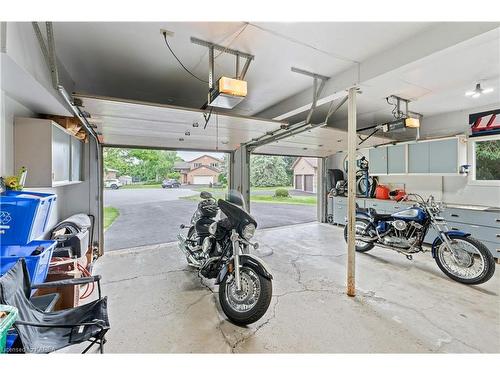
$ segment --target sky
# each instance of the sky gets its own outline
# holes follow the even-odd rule
[[[177,151],[177,154],[185,161],[189,161],[201,156],[205,155],[209,155],[221,159],[224,157],[224,153],[210,152],[206,152],[186,151]]]

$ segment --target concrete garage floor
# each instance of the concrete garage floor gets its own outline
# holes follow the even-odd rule
[[[342,229],[326,224],[310,223],[258,231],[257,237],[264,250],[273,250],[272,254],[264,258],[274,273],[274,294],[269,311],[261,320],[248,327],[237,327],[227,321],[219,308],[214,287],[186,266],[183,256],[174,243],[108,253],[96,263],[95,273],[103,274],[103,294],[108,295],[110,319],[112,328],[108,334],[107,352],[132,353],[169,352],[194,353],[261,352],[270,353],[293,352],[492,352],[500,353],[500,276],[498,272],[489,282],[481,286],[467,286],[456,283],[442,274],[428,254],[419,255],[412,263],[399,254],[380,249],[356,256],[358,294],[354,299],[345,295],[345,247]]]
[[[106,251],[142,246],[148,244],[166,243],[176,241],[180,223],[189,224],[191,217],[197,206],[197,202],[181,198],[187,196],[198,195],[200,192],[184,188],[178,189],[131,189],[105,190],[105,206],[112,206],[120,210],[120,215],[105,233],[105,247]],[[259,224],[259,228],[267,228],[300,223],[316,221],[316,207],[311,205],[276,204],[256,202],[251,202],[251,211]]]

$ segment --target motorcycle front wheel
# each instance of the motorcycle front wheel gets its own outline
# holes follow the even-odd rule
[[[270,304],[272,296],[272,281],[260,275],[256,269],[250,265],[245,265],[240,268],[241,290],[237,291],[235,280],[233,274],[226,274],[219,287],[219,300],[223,311],[230,321],[239,326],[244,326],[255,322],[261,318],[267,310]]]
[[[461,283],[474,285],[483,283],[487,281],[493,276],[495,269],[495,262],[493,257],[485,245],[476,239],[471,237],[463,237],[450,235],[450,240],[454,251],[450,250],[445,242],[441,242],[436,249],[435,260],[439,268],[450,278]]]

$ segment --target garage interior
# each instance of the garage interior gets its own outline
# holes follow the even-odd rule
[[[356,170],[345,171],[346,194],[332,195],[331,170],[341,170],[365,156],[369,163],[369,175],[378,177],[378,184],[434,198],[448,205],[443,214],[453,229],[467,231],[483,242],[498,263],[500,255],[500,180],[476,180],[474,146],[477,141],[499,141],[498,125],[500,81],[500,22],[325,22],[319,23],[229,22],[1,22],[1,176],[15,175],[22,166],[28,167],[26,190],[58,195],[46,228],[50,228],[74,214],[84,213],[95,218],[92,229],[92,274],[102,275],[102,291],[108,298],[110,328],[105,349],[110,353],[500,353],[500,276],[497,271],[484,285],[463,285],[441,273],[429,251],[412,257],[378,247],[366,253],[354,253],[354,240],[347,245],[344,239],[344,225],[354,230],[355,205],[389,214],[401,208],[398,202],[356,195]],[[172,150],[226,152],[230,154],[229,188],[241,192],[252,213],[249,158],[251,154],[284,155],[317,159],[317,180],[306,173],[294,180],[295,186],[317,193],[316,222],[256,230],[255,238],[261,246],[256,252],[273,272],[273,289],[270,307],[260,321],[242,328],[228,321],[218,303],[217,286],[191,270],[175,242],[140,246],[107,253],[103,244],[103,147],[129,147]],[[60,127],[55,119],[76,118],[87,136],[76,148],[64,177],[53,160],[43,161],[37,150],[52,148],[54,140],[44,134]],[[209,105],[206,93],[222,75],[248,81],[248,95],[233,108],[221,109]],[[393,122],[401,112],[419,120],[419,127],[387,132],[379,125]],[[472,135],[470,118],[483,114],[491,131],[476,139]],[[59,352],[79,353],[83,348],[73,345]],[[437,233],[428,233],[428,246]]]

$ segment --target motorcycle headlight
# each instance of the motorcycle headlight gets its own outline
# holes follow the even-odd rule
[[[242,235],[244,239],[249,240],[253,237],[255,232],[256,228],[254,224],[248,224],[243,228],[242,233]]]
[[[211,235],[215,235],[217,228],[217,222],[214,222],[209,226],[208,231]]]

